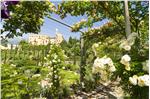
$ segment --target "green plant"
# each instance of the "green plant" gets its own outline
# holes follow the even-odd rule
[[[50,46],[50,50],[49,52],[45,58],[45,63],[47,63],[46,65],[49,69],[49,74],[48,74],[49,76],[48,77],[50,78],[49,83],[51,83],[51,87],[48,89],[50,93],[53,97],[57,99],[60,95],[64,95],[65,96],[69,93],[68,90],[70,89],[71,85],[76,84],[79,78],[79,75],[76,73],[77,69],[72,67],[75,65],[73,65],[65,64],[65,57],[66,57],[64,53],[64,52],[59,45],[52,45]]]

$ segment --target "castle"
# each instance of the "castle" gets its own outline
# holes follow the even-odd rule
[[[30,34],[29,37],[29,43],[31,43],[33,45],[46,45],[50,43],[51,44],[59,44],[63,41],[63,37],[61,33],[58,33],[57,28],[56,30],[56,36],[54,37],[50,37],[46,35],[38,34]]]

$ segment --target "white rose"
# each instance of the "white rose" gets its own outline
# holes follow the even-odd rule
[[[146,75],[138,77],[138,85],[142,87],[145,86],[149,86],[149,75]]]
[[[117,71],[116,70],[115,66],[111,66],[109,69],[110,73],[111,72]]]
[[[121,59],[122,61],[129,62],[131,60],[130,56],[126,54],[127,55],[124,55]]]
[[[128,65],[125,65],[125,69],[128,71],[130,71],[131,67],[130,69],[129,62]]]
[[[127,40],[123,40],[122,42],[121,40],[121,43],[119,47],[125,49],[127,51],[131,50],[131,47],[128,41]]]
[[[139,77],[138,80],[138,85],[142,87],[145,86],[144,81],[145,80],[141,77]]]
[[[125,44],[124,49],[127,51],[131,50],[131,46],[127,45],[126,46]]]
[[[132,76],[134,77],[129,77],[129,82],[134,85],[137,85],[137,81],[138,77],[137,75]]]
[[[145,86],[149,86],[149,75],[145,75],[143,76],[145,80]]]
[[[104,65],[109,63],[110,59],[108,58],[101,58],[101,61]]]
[[[94,62],[93,66],[96,67],[103,69],[105,68],[104,63],[104,59],[97,58]]]
[[[102,71],[104,72],[101,72],[101,78],[103,81],[107,81],[108,80],[108,76],[106,71]]]
[[[48,85],[48,81],[44,80],[43,79],[40,83],[42,88],[46,87]]]
[[[143,64],[143,70],[148,72],[149,74],[149,60],[145,60],[147,61],[141,64]]]
[[[124,55],[121,59],[120,63],[121,63],[126,66],[126,69],[129,70],[129,64],[130,66],[129,62],[131,59],[129,55]]]

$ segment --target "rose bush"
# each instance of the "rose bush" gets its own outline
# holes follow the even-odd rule
[[[143,97],[147,99],[148,97],[149,76],[149,73],[148,68],[149,70],[148,61],[149,63],[148,57],[145,53],[149,54],[148,53],[148,45],[145,44],[147,43],[144,43],[145,47],[143,48],[139,48],[139,47],[144,45],[139,44],[142,42],[139,38],[137,34],[138,33],[131,33],[127,38],[125,41],[124,39],[119,42],[113,39],[109,40],[109,42],[104,42],[98,43],[93,44],[92,48],[94,53],[97,58],[95,60],[93,64],[93,72],[96,73],[100,73],[100,76],[102,80],[105,78],[105,82],[108,82],[108,78],[106,81],[106,77],[108,77],[110,79],[112,77],[121,77],[120,84],[125,91],[126,93],[130,95],[130,97],[139,98],[139,97],[143,98]],[[141,53],[141,51],[146,52],[141,55],[138,54]],[[107,67],[108,65],[108,67],[105,72],[105,68]],[[108,41],[107,38],[105,39]],[[109,52],[107,51],[108,49],[109,51]],[[105,56],[106,54],[107,56],[107,57]],[[98,58],[101,57],[103,58]],[[113,41],[113,45],[112,43]],[[112,61],[113,59],[113,63]]]

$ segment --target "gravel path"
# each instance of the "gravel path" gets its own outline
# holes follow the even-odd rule
[[[120,98],[124,96],[124,93],[122,89],[119,85],[118,81],[114,81],[116,82],[110,82],[106,84],[102,84],[93,91],[88,93],[83,92],[79,92],[79,93],[70,97],[69,99],[122,99],[124,98]]]

